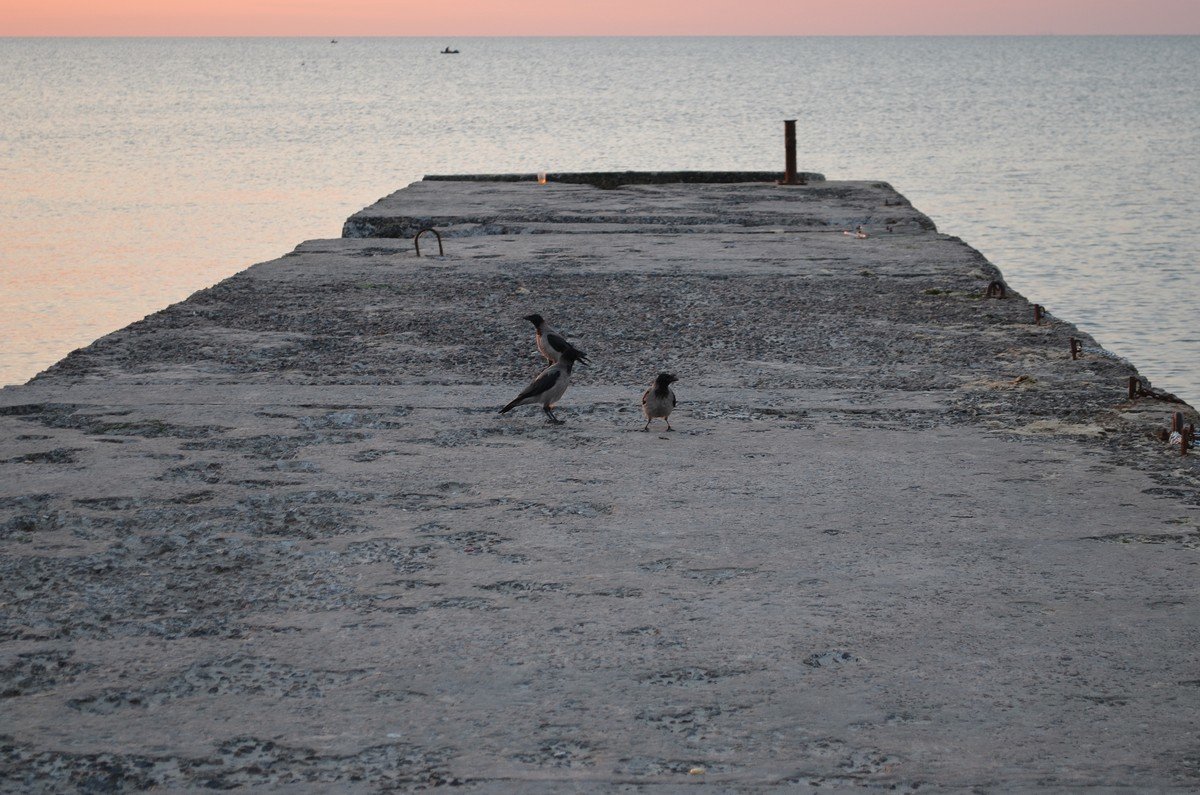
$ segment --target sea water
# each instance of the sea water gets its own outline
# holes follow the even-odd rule
[[[1200,37],[956,37],[952,38],[571,38],[411,39],[0,39],[0,383],[21,383],[74,349],[260,260],[275,258],[305,239],[338,236],[345,216],[428,173],[710,169],[782,170],[782,119],[796,119],[800,167],[838,179],[888,180],[944,231],[962,237],[1002,269],[1009,284],[1131,361],[1156,384],[1200,405],[1200,226],[1195,208],[1200,189]]]

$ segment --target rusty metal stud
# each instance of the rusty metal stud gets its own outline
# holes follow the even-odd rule
[[[1132,400],[1138,397],[1141,390],[1141,383],[1139,378],[1135,376],[1130,376],[1128,380],[1128,396],[1130,400]]]
[[[420,229],[414,238],[414,242],[416,250],[416,256],[420,257],[421,255],[419,243],[420,237],[426,232],[432,232],[437,239],[439,250],[439,255],[444,257],[444,252],[442,240],[440,233],[431,227]]]
[[[1180,452],[1181,456],[1187,456],[1189,448],[1189,440],[1187,435],[1180,433]]]
[[[1006,299],[1006,289],[1004,284],[999,281],[991,281],[987,287],[985,294],[985,298],[990,298],[995,297],[1001,299]]]
[[[1043,317],[1043,307],[1039,304],[1033,304],[1034,316],[1034,321],[1035,325],[1040,325]]]
[[[1172,426],[1171,428],[1172,432],[1178,432],[1182,434],[1184,429],[1182,412],[1174,412],[1172,418]]]
[[[1076,338],[1072,337],[1070,339],[1070,347],[1072,360],[1076,360],[1082,352],[1082,342]]]

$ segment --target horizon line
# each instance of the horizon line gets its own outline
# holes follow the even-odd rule
[[[593,34],[571,33],[507,35],[501,34],[463,34],[443,33],[417,34],[362,34],[350,33],[298,34],[246,33],[240,34],[210,34],[138,33],[98,35],[92,34],[62,33],[0,35],[0,40],[11,39],[223,39],[277,38],[308,39],[342,38],[351,39],[421,39],[444,38],[477,39],[618,38],[868,38],[1041,38],[1064,37],[1087,38],[1137,38],[1152,37],[1175,38],[1200,37],[1200,31],[1183,33],[1173,32],[1109,33],[1064,33],[1056,32],[1034,33],[1010,33],[1000,32],[978,33],[817,33],[795,34],[761,33],[714,34],[674,33],[639,34]]]

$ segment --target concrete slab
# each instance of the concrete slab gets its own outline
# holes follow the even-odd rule
[[[440,218],[453,227],[489,216],[536,233],[448,236],[445,257],[416,257],[408,240],[313,240],[76,352],[26,386],[0,390],[0,788],[10,791],[181,789],[244,786],[291,791],[368,791],[452,783],[483,792],[670,790],[699,785],[728,790],[1191,790],[1198,784],[1200,467],[1153,437],[1181,404],[1125,397],[1131,367],[1058,318],[1036,327],[1025,298],[982,299],[997,270],[961,241],[938,234],[910,207],[907,225],[860,240],[839,233],[849,205],[869,219],[887,189],[834,183],[806,188],[677,185],[603,191],[585,186],[422,182],[393,199],[408,217]],[[591,355],[560,404],[565,426],[548,426],[534,407],[496,413],[540,368],[525,313],[538,310]],[[637,398],[659,369],[680,375],[674,433],[643,433]],[[1085,341],[1081,359],[1070,359],[1069,337]]]
[[[816,181],[805,186],[781,186],[771,183],[624,184],[612,189],[600,189],[586,184],[517,182],[494,179],[480,182],[428,180],[412,184],[351,216],[344,225],[343,237],[411,237],[425,227],[435,227],[450,235],[561,231],[596,233],[608,231],[713,231],[712,227],[744,231],[746,227],[762,229],[838,231],[864,225],[874,230],[912,231],[933,230],[933,223],[885,182]]]

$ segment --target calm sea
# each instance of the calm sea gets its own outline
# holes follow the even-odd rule
[[[340,39],[0,39],[0,383],[21,383],[71,350],[252,264],[284,253],[303,239],[338,236],[345,216],[427,173],[615,169],[781,169],[782,119],[797,118],[801,167],[838,179],[884,179],[933,217],[942,231],[965,238],[1001,268],[1010,284],[1127,358],[1156,383],[1200,405],[1200,225],[1195,208],[1200,191],[1200,37],[897,38]],[[437,54],[447,44],[462,50],[456,57]]]

